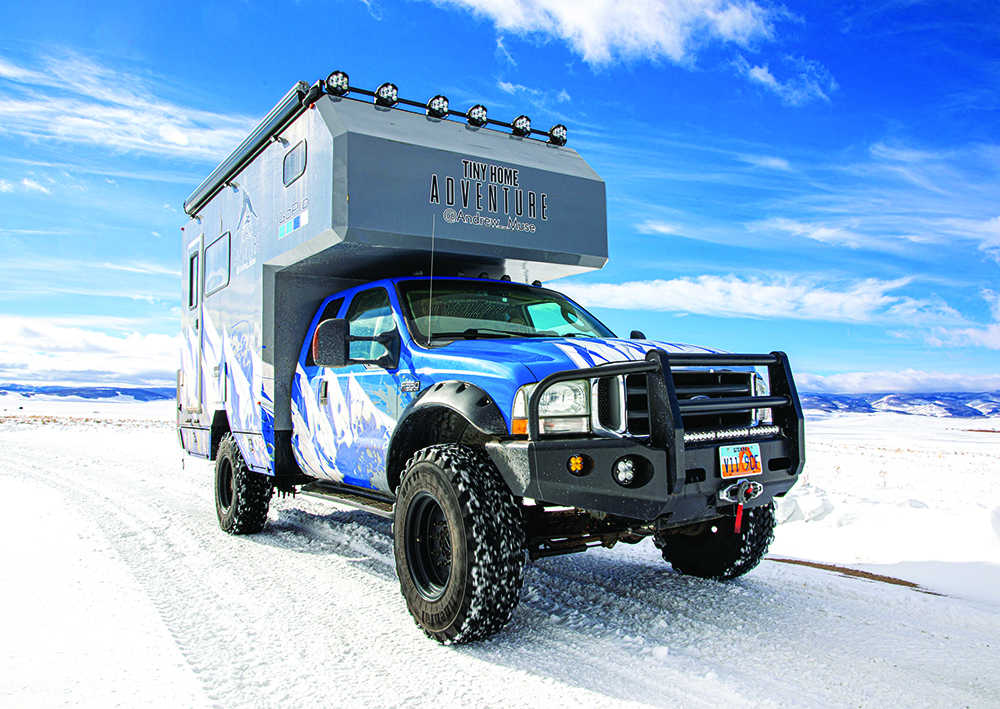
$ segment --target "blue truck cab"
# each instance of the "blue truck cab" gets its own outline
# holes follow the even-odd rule
[[[519,118],[509,124],[486,119],[486,110],[452,111],[435,96],[421,115],[402,109],[391,83],[371,93],[351,87],[345,73],[335,72],[323,82],[297,85],[185,204],[183,345],[178,380],[178,432],[185,451],[216,461],[215,492],[220,527],[233,534],[262,532],[274,490],[324,498],[393,519],[394,550],[402,594],[418,627],[442,643],[484,639],[508,623],[518,603],[525,560],[651,539],[677,571],[724,581],[745,574],[763,558],[774,532],[774,499],[789,491],[804,467],[803,418],[788,360],[784,353],[740,354],[648,339],[639,331],[620,339],[585,309],[539,281],[598,268],[607,260],[603,183],[565,143],[565,127],[535,132]]]

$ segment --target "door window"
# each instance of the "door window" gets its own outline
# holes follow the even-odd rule
[[[394,329],[395,324],[387,291],[382,288],[375,288],[355,294],[345,318],[350,322],[350,334],[354,336],[374,337]],[[385,346],[374,341],[350,342],[349,356],[351,359],[366,360],[374,360],[387,352]]]

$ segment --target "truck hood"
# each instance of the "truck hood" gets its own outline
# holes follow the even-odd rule
[[[642,361],[649,350],[659,348],[671,353],[692,353],[711,354],[723,352],[719,350],[684,344],[647,340],[573,338],[547,339],[489,339],[457,341],[435,351],[435,355],[502,365],[523,365],[537,381],[555,372],[572,369],[593,367],[608,363],[630,361]]]

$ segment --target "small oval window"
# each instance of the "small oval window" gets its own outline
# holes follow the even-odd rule
[[[301,141],[289,151],[284,158],[283,165],[283,182],[286,187],[299,178],[304,172],[306,165],[306,145],[305,141]]]

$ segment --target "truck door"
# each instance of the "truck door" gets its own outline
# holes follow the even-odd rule
[[[337,446],[335,464],[345,483],[387,491],[388,487],[385,470],[385,458],[390,437],[399,413],[399,397],[396,370],[390,371],[374,365],[351,365],[344,368],[323,370],[325,381],[321,382],[317,392],[321,409],[331,418],[330,422],[339,437],[346,436],[352,444]],[[346,313],[351,335],[372,337],[397,328],[388,293],[383,287],[375,287],[355,293]],[[374,359],[384,352],[384,346],[373,342],[351,342],[350,359]],[[338,406],[327,406],[324,397],[343,397]],[[342,430],[346,424],[350,431]]]
[[[203,235],[201,235],[189,244],[187,249],[186,294],[184,321],[184,342],[182,346],[183,400],[184,414],[200,414],[202,410],[201,403],[203,374],[201,364],[203,322],[202,317],[202,255]]]

